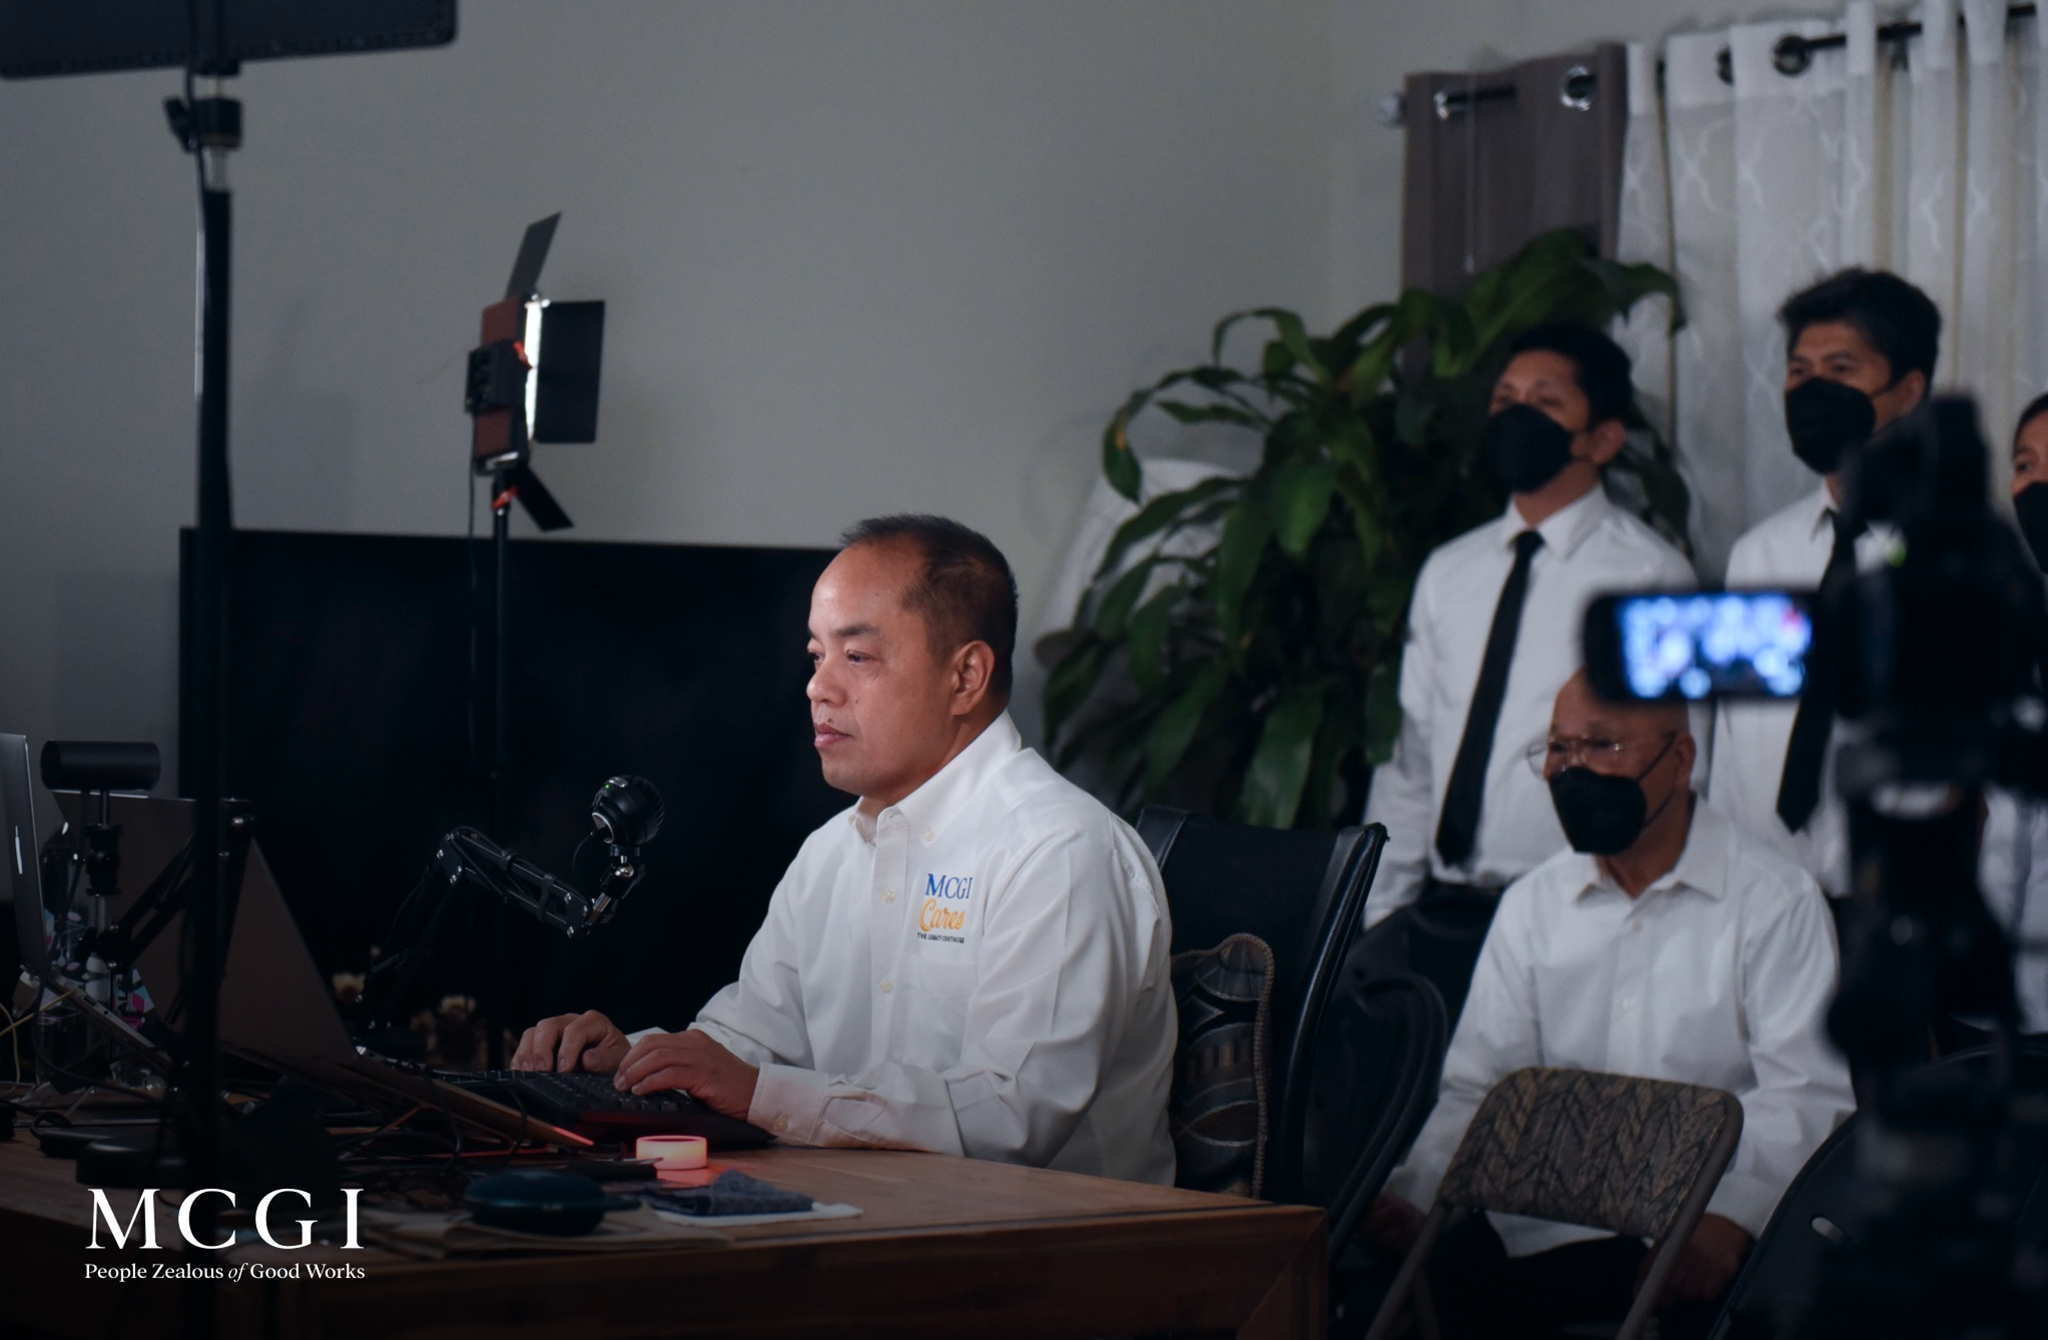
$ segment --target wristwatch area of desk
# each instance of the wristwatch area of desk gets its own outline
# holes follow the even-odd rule
[[[609,1255],[563,1253],[426,1263],[377,1249],[235,1247],[210,1263],[352,1264],[360,1278],[269,1278],[215,1286],[218,1336],[363,1337],[789,1336],[818,1334],[1099,1336],[1183,1332],[1319,1336],[1326,1311],[1322,1212],[1318,1210],[924,1153],[779,1147],[719,1155],[713,1161],[824,1202],[858,1205],[860,1217],[725,1227],[729,1244]],[[13,1278],[40,1282],[0,1302],[0,1329],[40,1336],[177,1336],[186,1284],[161,1277],[126,1283],[83,1278],[87,1266],[178,1267],[187,1252],[87,1249],[94,1213],[91,1191],[73,1181],[73,1164],[44,1157],[26,1136],[0,1145],[0,1254]],[[175,1193],[159,1193],[159,1240],[176,1243]],[[126,1219],[138,1193],[108,1191],[109,1205]]]

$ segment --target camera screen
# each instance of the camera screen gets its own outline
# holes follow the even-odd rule
[[[1589,611],[1587,633],[1588,667],[1596,690],[1614,698],[1699,700],[1724,697],[1796,699],[1805,684],[1805,658],[1812,639],[1811,594],[1778,589],[1712,592],[1638,592],[1600,598]]]

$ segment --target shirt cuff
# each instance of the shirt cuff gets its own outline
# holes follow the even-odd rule
[[[1756,1238],[1760,1238],[1785,1188],[1773,1186],[1749,1174],[1730,1174],[1724,1176],[1710,1200],[1706,1211],[1730,1220]]]
[[[831,1080],[817,1071],[772,1063],[760,1066],[755,1091],[747,1119],[749,1123],[793,1143],[817,1145],[825,1106],[830,1096]]]

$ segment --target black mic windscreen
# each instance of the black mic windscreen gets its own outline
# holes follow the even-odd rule
[[[598,835],[616,846],[636,848],[652,840],[660,829],[664,816],[664,806],[659,791],[647,779],[623,774],[606,780],[592,800],[592,820]]]

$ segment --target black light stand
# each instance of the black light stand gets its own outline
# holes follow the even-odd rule
[[[234,63],[195,58],[192,74],[216,80],[212,97],[167,100],[166,108],[174,135],[197,158],[200,186],[197,517],[189,644],[190,730],[182,742],[194,799],[195,886],[186,910],[184,1075],[178,1111],[180,1149],[195,1187],[216,1186],[219,1150],[218,1067],[222,816],[224,788],[226,575],[233,528],[228,455],[230,270],[233,204],[227,178],[228,154],[241,143],[241,105],[222,95],[220,77],[234,72]]]

